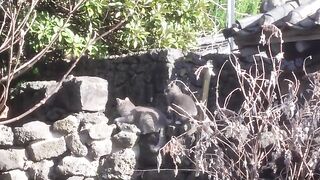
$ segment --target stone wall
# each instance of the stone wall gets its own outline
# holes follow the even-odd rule
[[[161,111],[166,111],[166,104],[164,96],[164,90],[172,80],[180,80],[186,84],[196,96],[199,100],[202,92],[203,78],[202,73],[198,79],[195,73],[198,68],[204,65],[211,60],[213,64],[215,74],[218,74],[221,67],[229,58],[229,55],[223,54],[185,53],[179,50],[173,49],[166,50],[154,50],[141,54],[137,54],[115,58],[107,60],[81,60],[77,67],[73,72],[73,76],[91,76],[103,78],[108,81],[109,100],[106,107],[106,113],[108,117],[112,119],[118,115],[115,110],[115,97],[121,98],[128,97],[137,105],[158,107]],[[68,64],[61,62],[56,62],[37,65],[41,76],[36,76],[34,80],[57,80],[61,77],[63,72],[67,69]],[[233,69],[229,63],[227,63],[221,73],[219,88],[223,90],[220,95],[220,101],[223,105],[223,97],[227,96],[231,91],[237,87],[237,80]],[[208,107],[212,110],[215,108],[215,100],[216,96],[215,91],[217,76],[212,76],[209,95]],[[12,101],[15,107],[11,114],[18,114],[24,111],[33,104],[26,105],[21,105],[21,99],[26,97],[19,97],[15,99],[19,102]],[[36,93],[30,92],[27,97],[32,97],[31,100],[23,100],[26,101],[37,101],[38,98],[34,97]],[[229,107],[234,110],[239,104],[240,101],[231,103],[233,107]],[[59,109],[61,103],[54,102]],[[69,109],[71,108],[62,106],[63,109]],[[183,88],[182,84],[177,85]]]
[[[173,49],[166,50],[155,50],[146,53],[114,58],[109,60],[82,60],[67,81],[63,83],[62,89],[46,104],[34,113],[23,120],[8,126],[0,126],[0,179],[13,179],[17,180],[32,179],[139,179],[177,179],[194,179],[194,175],[190,173],[180,173],[175,178],[173,172],[163,172],[159,174],[155,171],[140,173],[132,169],[156,168],[156,154],[146,151],[143,146],[137,147],[137,142],[148,141],[148,137],[139,136],[139,130],[133,125],[125,124],[117,127],[113,121],[118,115],[115,108],[117,97],[121,98],[128,97],[137,105],[155,107],[166,113],[167,106],[164,94],[164,90],[172,80],[180,80],[187,85],[197,98],[201,99],[203,80],[203,73],[198,78],[195,72],[201,67],[211,60],[215,76],[211,77],[208,102],[208,108],[212,113],[216,107],[216,88],[218,87],[219,97],[218,102],[222,107],[226,98],[238,85],[237,77],[234,69],[228,60],[230,55],[203,53],[186,53]],[[14,116],[28,109],[47,94],[57,83],[58,76],[69,66],[65,63],[57,62],[38,65],[42,80],[53,80],[22,83],[12,91],[14,97],[11,101],[10,108],[10,114]],[[243,100],[241,93],[237,90],[232,96],[227,108],[234,109],[239,108]],[[240,59],[242,68],[249,70],[253,65],[253,61]],[[189,93],[184,89],[185,93]],[[186,166],[182,168],[190,168]]]
[[[203,80],[203,72],[198,79],[195,71],[209,61],[212,61],[214,74],[218,74],[222,66],[229,58],[229,54],[214,54],[202,52],[197,53],[193,52],[186,53],[180,50],[171,49],[165,50],[154,50],[142,54],[138,54],[111,59],[107,61],[103,60],[99,60],[91,61],[85,60],[80,63],[74,71],[74,75],[86,75],[100,77],[109,81],[109,101],[106,109],[108,117],[113,118],[112,112],[114,112],[115,102],[116,97],[124,98],[129,97],[135,104],[156,107],[166,112],[166,104],[164,96],[164,90],[172,80],[180,80],[187,85],[194,94],[200,100],[202,92]],[[221,73],[219,89],[223,89],[221,96],[221,104],[228,94],[238,86],[235,72],[230,63],[226,63]],[[215,100],[216,96],[215,91],[217,80],[217,76],[212,76],[209,95],[209,109],[213,110],[215,107]],[[239,103],[237,102],[233,102],[230,108],[235,110]],[[188,93],[183,87],[183,85],[178,83],[179,86]]]
[[[139,168],[156,168],[156,154],[147,151],[141,147],[137,148],[137,141],[149,141],[148,137],[138,136],[139,129],[132,125],[123,125],[118,127],[112,122],[118,115],[115,108],[115,98],[129,97],[136,105],[157,107],[165,113],[167,108],[164,94],[164,90],[172,80],[180,80],[190,87],[191,91],[200,99],[203,77],[198,78],[195,73],[198,68],[206,64],[209,59],[213,61],[215,74],[228,57],[228,55],[188,53],[173,49],[167,50],[151,51],[146,53],[114,58],[107,61],[103,60],[82,60],[67,81],[63,83],[62,89],[42,107],[34,113],[21,121],[8,126],[0,125],[0,179],[110,179],[149,179],[157,172],[147,172],[142,175],[132,170]],[[11,91],[14,97],[10,104],[10,114],[14,116],[26,110],[32,106],[54,88],[61,73],[67,68],[68,63],[38,64],[42,80],[48,81],[32,81],[23,83]],[[223,96],[232,90],[236,85],[230,75],[231,71],[230,66],[226,66],[226,71],[222,72],[222,81],[228,84],[228,88],[224,87]],[[175,178],[173,172],[164,172],[155,175],[161,179],[162,175],[169,179],[186,179],[195,176],[187,172],[180,174]],[[215,97],[216,77],[212,76],[208,106],[212,109],[215,105]]]

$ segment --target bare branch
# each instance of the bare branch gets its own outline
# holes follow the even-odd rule
[[[85,48],[82,51],[80,55],[72,64],[72,65],[69,69],[63,76],[62,78],[51,93],[45,96],[41,101],[25,112],[18,116],[7,120],[1,121],[0,120],[0,124],[8,124],[19,120],[30,114],[47,102],[52,96],[52,95],[56,94],[61,87],[63,82],[65,81],[67,77],[76,66],[77,64],[80,60],[82,56],[83,55],[84,55],[89,46],[90,46],[98,40],[104,36],[98,36],[100,37],[93,38],[88,41]],[[124,22],[125,21],[121,21],[111,29],[102,35],[106,36],[121,26]]]
[[[44,56],[53,45],[56,41],[58,39],[59,35],[64,29],[66,25],[70,20],[73,15],[74,12],[80,8],[81,4],[86,0],[81,0],[74,8],[69,14],[68,16],[61,27],[58,30],[52,37],[50,41],[46,46],[45,48],[44,48],[37,54],[31,59],[26,62],[22,65],[15,69],[10,76],[12,76],[12,80],[16,78],[27,71],[28,70]],[[8,76],[7,76],[0,78],[0,82],[3,82],[8,80]]]

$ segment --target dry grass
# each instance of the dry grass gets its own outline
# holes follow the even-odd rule
[[[205,174],[211,179],[257,179],[261,178],[268,179],[320,179],[320,165],[319,161],[320,153],[320,130],[319,126],[320,110],[319,102],[320,92],[320,76],[316,73],[304,77],[309,79],[311,89],[307,90],[313,95],[307,99],[301,97],[300,81],[293,74],[291,79],[280,79],[282,72],[281,68],[282,53],[281,48],[277,56],[271,56],[271,68],[266,68],[264,58],[256,58],[253,66],[249,69],[244,70],[235,55],[229,60],[236,72],[240,87],[235,90],[240,90],[244,97],[244,101],[241,106],[239,111],[235,112],[226,108],[227,106],[220,107],[217,102],[217,109],[211,114],[204,105],[198,103],[199,107],[207,114],[204,119],[192,119],[193,129],[177,137],[173,137],[161,151],[158,157],[161,161],[161,155],[170,154],[176,166],[176,174],[184,158],[193,163],[193,170],[197,172],[196,176],[201,173]],[[263,30],[272,30],[271,35],[281,39],[281,32],[273,27],[269,27]],[[195,141],[191,145],[184,142],[186,137],[194,137]],[[270,46],[270,42],[264,39],[266,44]],[[215,96],[219,97],[219,91]],[[227,99],[225,104],[229,104]]]

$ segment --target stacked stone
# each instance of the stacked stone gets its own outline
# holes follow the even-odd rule
[[[64,85],[62,92],[58,98],[65,98],[65,104],[75,111],[63,118],[55,121],[52,125],[36,120],[26,123],[19,127],[0,126],[0,180],[22,180],[35,179],[39,180],[58,179],[77,179],[81,180],[98,179],[101,177],[113,177],[113,179],[130,179],[136,162],[134,151],[130,149],[134,145],[137,138],[137,130],[128,131],[126,127],[112,138],[116,125],[108,125],[108,119],[103,112],[105,108],[108,98],[108,82],[103,79],[95,77],[71,77]],[[31,87],[41,87],[36,89],[41,89],[43,85],[48,83],[37,82],[33,82],[38,85],[28,86]],[[115,170],[110,170],[110,162],[115,166],[123,167]],[[122,148],[114,150],[112,140]],[[67,92],[72,92],[72,96],[66,97]],[[51,88],[44,88],[47,90]]]
[[[83,76],[79,77],[70,76],[58,93],[43,109],[39,110],[36,120],[13,128],[6,126],[0,126],[0,179],[10,180],[37,179],[132,179],[136,165],[136,159],[139,159],[139,146],[137,146],[137,135],[140,131],[134,125],[122,124],[115,130],[115,126],[109,121],[104,112],[111,118],[116,117],[115,97],[130,97],[136,104],[156,107],[165,112],[166,105],[163,91],[171,80],[180,80],[187,84],[200,100],[203,77],[194,73],[198,68],[206,64],[207,60],[212,60],[214,73],[219,75],[219,70],[223,67],[218,88],[223,90],[220,98],[222,103],[224,98],[237,87],[237,78],[231,65],[223,63],[229,59],[228,55],[190,53],[186,55],[180,50],[169,49],[158,51],[151,51],[144,54],[128,56],[106,61],[90,61],[82,62],[79,67],[75,70],[74,74]],[[31,88],[43,95],[50,94],[56,85],[56,81],[48,81],[44,82],[29,82],[23,86],[25,93],[27,88]],[[217,76],[213,76],[210,88],[208,105],[210,110],[214,110],[215,102],[215,90],[217,83]],[[38,95],[32,92],[21,99],[17,97],[17,105],[32,102],[35,98],[28,95]],[[153,159],[144,153],[145,159]],[[155,173],[149,173],[151,178]],[[149,176],[145,173],[145,180]],[[23,107],[31,107],[27,104]]]

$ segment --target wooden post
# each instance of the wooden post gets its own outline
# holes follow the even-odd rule
[[[202,97],[201,101],[206,105],[207,104],[209,91],[210,85],[211,76],[215,74],[214,73],[212,69],[213,68],[211,59],[210,61],[207,62],[207,67],[203,69],[204,77],[203,75],[204,80],[202,90]]]

